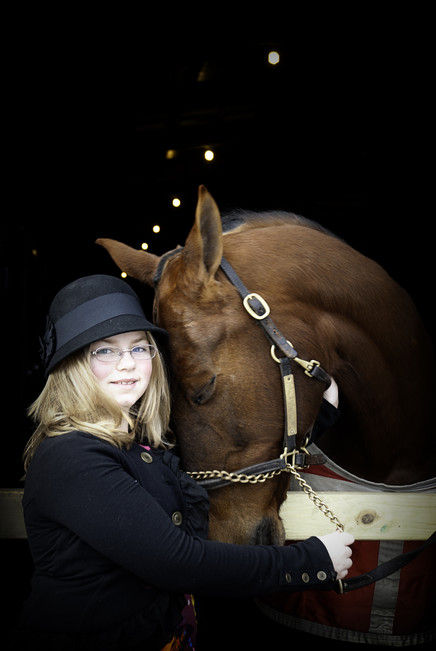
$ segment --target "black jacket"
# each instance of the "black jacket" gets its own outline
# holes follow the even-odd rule
[[[208,497],[204,489],[179,469],[179,459],[170,451],[148,450],[135,443],[129,450],[120,449],[85,432],[74,432],[46,439],[38,447],[27,474],[23,502],[28,539],[35,567],[31,594],[25,605],[23,624],[29,630],[72,635],[101,641],[101,648],[127,648],[127,639],[131,645],[154,639],[158,649],[170,638],[180,617],[183,593],[244,596],[265,594],[283,589],[328,588],[335,575],[330,558],[323,544],[316,538],[287,547],[230,545],[207,540]],[[328,578],[321,582],[316,575],[322,569]],[[303,572],[311,578],[307,584],[302,581]]]

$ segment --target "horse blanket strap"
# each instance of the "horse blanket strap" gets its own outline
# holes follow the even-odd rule
[[[399,555],[388,561],[380,565],[370,572],[345,580],[339,579],[334,589],[340,594],[364,587],[388,576],[392,574],[406,565],[416,557],[426,548],[430,545],[436,543],[436,530],[420,547],[407,553]]]
[[[321,382],[329,386],[331,382],[330,377],[326,371],[318,364],[312,364],[298,358],[298,353],[292,345],[279,331],[275,324],[269,316],[269,307],[265,300],[258,294],[249,292],[247,288],[244,284],[228,261],[223,256],[220,265],[225,274],[238,291],[243,300],[244,307],[251,316],[258,321],[273,344],[280,349],[285,356],[296,361],[304,366],[306,374]]]

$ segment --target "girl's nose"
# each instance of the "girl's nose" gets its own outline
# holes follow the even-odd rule
[[[130,351],[122,351],[117,366],[118,369],[131,369],[135,367],[135,361]]]

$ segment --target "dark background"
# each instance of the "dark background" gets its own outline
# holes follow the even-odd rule
[[[39,366],[38,343],[49,304],[57,289],[83,274],[120,272],[103,249],[94,244],[96,237],[112,237],[139,248],[144,240],[157,255],[184,242],[193,220],[199,183],[205,184],[224,213],[232,208],[289,210],[317,220],[379,263],[410,292],[430,330],[433,322],[430,269],[433,255],[432,206],[430,183],[434,145],[429,48],[425,35],[425,15],[399,24],[394,16],[381,26],[376,20],[365,26],[349,20],[347,30],[331,31],[305,23],[300,31],[296,23],[284,38],[251,38],[224,34],[219,37],[175,38],[165,33],[151,44],[135,37],[132,49],[116,42],[89,38],[85,44],[63,34],[23,44],[20,70],[11,75],[11,115],[5,135],[10,139],[9,172],[11,200],[4,208],[3,219],[8,231],[2,266],[5,338],[8,363],[5,412],[11,420],[3,441],[2,486],[20,486],[22,449],[32,430],[24,411],[42,388],[43,377]],[[150,315],[151,293],[129,280],[143,298]],[[280,63],[274,67],[266,62],[269,50],[279,51]],[[202,155],[208,146],[216,153],[213,162],[206,162]],[[173,195],[181,198],[181,208],[171,206]],[[166,159],[168,149],[176,150],[176,158]],[[162,231],[155,236],[151,229],[158,222]]]
[[[33,429],[25,410],[44,385],[38,350],[50,301],[62,286],[80,276],[95,273],[120,274],[105,251],[93,243],[97,237],[113,237],[138,248],[146,240],[152,253],[160,254],[184,242],[193,221],[199,183],[207,186],[223,213],[235,208],[289,210],[318,221],[380,264],[411,294],[429,330],[433,333],[433,199],[431,195],[434,143],[431,53],[427,32],[428,15],[390,15],[381,20],[381,15],[341,16],[342,23],[288,20],[282,37],[277,29],[266,31],[261,37],[247,36],[248,28],[235,33],[203,26],[195,35],[175,35],[144,22],[142,35],[122,38],[114,25],[106,36],[97,26],[84,36],[83,30],[17,28],[6,66],[4,84],[7,115],[3,123],[6,163],[2,239],[2,314],[4,351],[6,358],[3,388],[5,423],[2,435],[1,487],[22,487],[22,450]],[[31,565],[25,541],[2,541],[2,554],[11,564],[10,601],[12,613],[28,587]],[[151,315],[152,292],[131,279],[127,279],[144,300],[147,313]],[[279,51],[280,63],[273,67],[266,61],[269,50]],[[214,150],[215,159],[207,164],[203,156],[206,147]],[[170,204],[174,195],[183,201],[179,209]],[[151,232],[155,222],[162,226],[159,235]],[[159,35],[150,44],[150,33],[157,29]],[[167,150],[176,150],[175,158],[167,159]]]

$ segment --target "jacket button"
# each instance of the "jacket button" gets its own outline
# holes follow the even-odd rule
[[[310,579],[309,575],[307,573],[303,573],[301,578],[304,583],[308,583]]]
[[[290,573],[288,571],[285,575],[285,579],[287,583],[291,583],[292,581],[292,577]]]
[[[153,459],[151,455],[147,452],[143,451],[145,452],[142,452],[140,456],[141,456],[142,460],[147,463],[152,463]]]
[[[172,521],[176,526],[180,526],[182,522],[182,514],[178,511],[177,511],[172,514]]]
[[[321,581],[322,581],[326,580],[327,576],[327,574],[323,571],[318,571],[317,574],[317,578]]]

